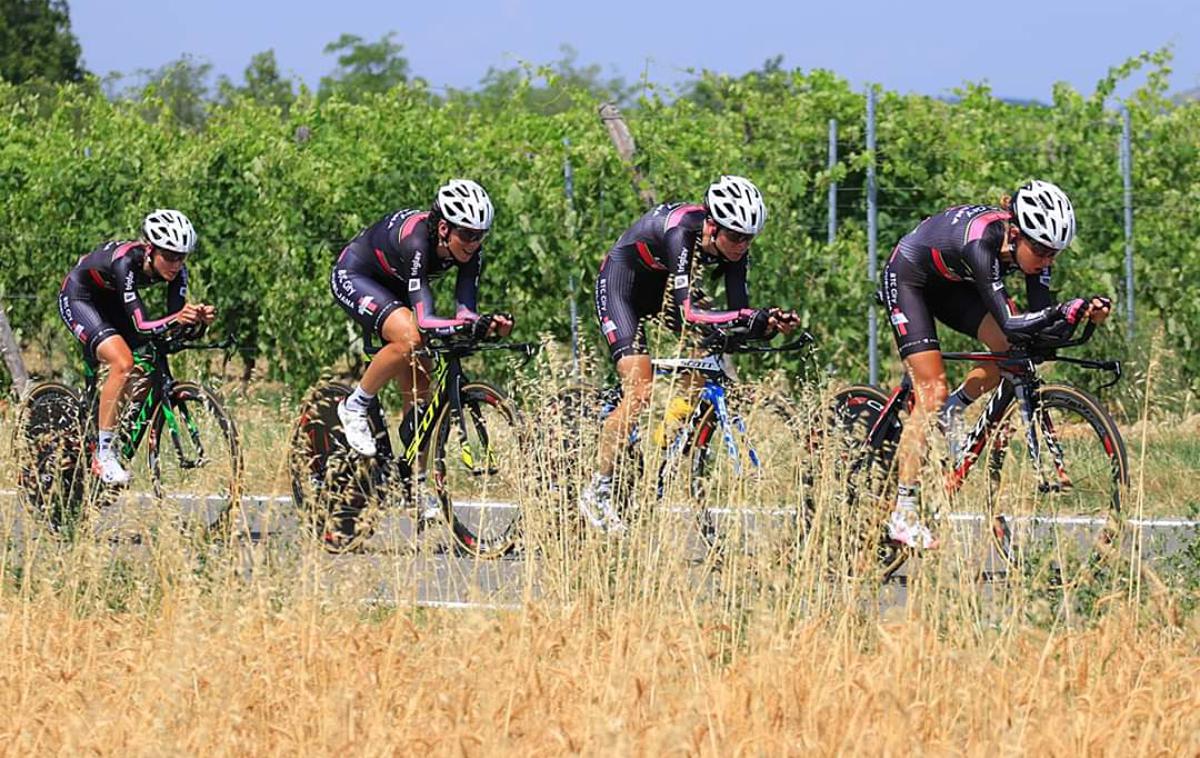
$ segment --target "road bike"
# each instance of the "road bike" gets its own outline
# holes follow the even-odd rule
[[[176,380],[168,357],[186,350],[228,350],[236,345],[232,339],[202,344],[203,327],[177,327],[150,338],[134,350],[134,369],[130,376],[117,430],[117,453],[131,470],[133,485],[148,478],[155,512],[168,512],[182,527],[214,532],[229,526],[233,505],[240,505],[242,462],[237,428],[214,391],[196,382]],[[40,382],[28,391],[20,407],[14,442],[18,463],[18,494],[24,506],[52,530],[61,533],[73,532],[90,505],[107,506],[119,498],[123,488],[104,484],[89,469],[97,443],[98,365],[85,359],[83,392],[57,381]],[[143,468],[135,457],[144,444],[146,453]]]
[[[1043,336],[1013,342],[1010,351],[943,353],[944,360],[995,364],[1002,380],[986,399],[977,401],[983,411],[960,440],[950,439],[945,487],[954,503],[983,506],[982,519],[1003,567],[1023,572],[1044,571],[1054,584],[1081,583],[1096,572],[1100,560],[1118,553],[1127,530],[1122,510],[1129,484],[1127,451],[1116,423],[1097,397],[1078,387],[1042,380],[1038,367],[1053,361],[1113,375],[1100,389],[1114,385],[1121,377],[1120,361],[1061,357],[1057,351],[1081,345],[1090,340],[1096,326],[1090,321],[1079,338]],[[866,539],[874,541],[895,501],[896,458],[905,415],[912,407],[916,397],[908,375],[886,399],[876,387],[857,385],[840,391],[833,402],[833,416],[844,430],[858,430],[860,443],[850,469],[849,502],[866,515]],[[879,537],[876,552],[887,576],[897,570],[909,553]],[[981,459],[987,474],[980,487],[969,491],[967,475]],[[973,520],[972,514],[959,514],[959,519]]]
[[[672,496],[674,482],[681,482],[686,502],[683,509],[693,515],[708,549],[725,549],[734,533],[749,541],[753,533],[795,536],[806,515],[810,483],[807,425],[796,406],[782,395],[739,385],[730,355],[797,352],[814,342],[807,332],[781,346],[769,346],[764,338],[752,338],[742,329],[714,329],[700,342],[701,356],[651,360],[656,375],[693,374],[703,379],[688,416],[674,429],[664,430],[654,486],[644,491],[656,504]],[[560,494],[568,528],[580,528],[577,506],[578,484],[589,480],[596,464],[595,447],[600,426],[621,399],[621,388],[579,384],[557,392],[548,409],[540,449],[545,457],[537,466],[548,492]],[[639,426],[634,425],[618,456],[612,489],[614,505],[624,521],[632,523],[638,515],[639,485],[645,467]],[[751,514],[755,523],[747,524],[741,516]]]
[[[383,406],[376,398],[368,412],[369,427],[375,437],[377,453],[369,458],[356,454],[346,442],[336,411],[337,405],[353,391],[348,385],[337,381],[321,383],[308,394],[291,434],[289,466],[294,500],[303,522],[328,551],[338,553],[360,549],[374,534],[383,513],[395,509],[418,511],[417,530],[423,530],[434,514],[424,513],[433,502],[449,527],[454,544],[463,552],[481,558],[496,558],[511,552],[519,536],[521,524],[522,421],[519,412],[502,390],[488,382],[467,377],[461,362],[470,355],[498,351],[514,352],[527,361],[537,352],[537,344],[489,342],[464,334],[450,337],[424,336],[425,345],[413,354],[432,358],[429,401],[409,409],[398,426],[399,447],[393,447]],[[476,334],[484,334],[491,317],[484,315]],[[366,342],[368,357],[378,350]]]

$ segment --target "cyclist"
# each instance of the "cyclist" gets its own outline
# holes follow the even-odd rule
[[[99,393],[98,417],[99,439],[92,460],[92,472],[107,484],[128,484],[130,475],[120,464],[115,447],[118,406],[133,364],[132,349],[143,343],[146,336],[159,334],[176,324],[211,324],[216,312],[212,305],[186,303],[188,276],[185,259],[195,249],[196,232],[183,212],[159,208],[145,217],[140,241],[109,241],[79,259],[62,284],[59,299],[60,316],[72,333],[83,343],[86,361],[106,365],[110,371]],[[160,282],[167,282],[167,316],[156,320],[148,319],[138,289]]]
[[[904,428],[899,447],[899,484],[897,500],[888,522],[889,538],[908,547],[933,548],[938,544],[930,529],[922,523],[917,510],[919,472],[926,448],[926,426],[936,413],[943,429],[957,424],[965,407],[998,384],[1000,377],[995,363],[974,365],[961,385],[950,395],[934,319],[957,331],[983,341],[991,351],[1007,351],[1011,338],[1029,337],[1044,331],[1063,332],[1086,318],[1099,323],[1108,316],[1112,302],[1102,297],[1077,298],[1055,304],[1049,290],[1052,262],[1071,242],[1077,229],[1073,206],[1064,192],[1051,182],[1033,180],[1001,200],[1000,206],[966,205],[953,207],[926,219],[899,241],[881,275],[882,293],[901,358],[912,377],[917,399],[910,421]],[[1024,275],[1029,312],[1019,313],[1004,284],[1004,275],[1018,271]]]
[[[764,227],[766,213],[760,190],[746,178],[725,175],[708,187],[703,205],[677,203],[659,204],[627,230],[603,259],[595,285],[595,304],[599,323],[622,384],[623,398],[604,422],[600,440],[597,471],[581,495],[579,506],[589,524],[606,531],[622,531],[623,524],[611,501],[611,485],[618,443],[627,437],[633,420],[649,401],[652,373],[643,321],[661,311],[665,292],[670,292],[671,305],[666,322],[678,332],[683,324],[744,327],[752,337],[763,337],[775,331],[790,332],[800,321],[794,312],[749,308],[747,277],[750,242]],[[724,276],[728,311],[703,308],[695,281],[699,277],[693,266],[713,267],[715,276]]]
[[[362,456],[373,456],[377,448],[367,420],[368,409],[380,389],[392,378],[399,378],[406,411],[418,400],[427,400],[430,365],[428,359],[413,361],[413,351],[422,344],[422,332],[449,335],[472,329],[480,317],[476,312],[477,289],[483,265],[481,243],[492,225],[494,210],[486,191],[474,181],[454,178],[439,188],[430,211],[397,210],[359,233],[342,251],[331,271],[330,284],[334,298],[358,325],[383,341],[383,347],[373,357],[359,383],[337,409],[349,445]],[[455,268],[457,312],[452,319],[436,315],[430,282]],[[512,329],[512,319],[502,314],[493,314],[488,332],[506,336]]]

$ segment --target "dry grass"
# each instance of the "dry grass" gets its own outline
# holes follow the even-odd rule
[[[451,561],[424,546],[392,545],[392,551],[331,559],[292,533],[258,544],[192,542],[160,523],[140,545],[60,544],[20,522],[10,497],[0,501],[0,747],[10,753],[249,754],[691,754],[906,753],[1195,754],[1200,751],[1200,651],[1194,617],[1181,628],[1167,624],[1132,563],[1122,563],[1094,587],[1066,592],[1036,582],[986,585],[979,581],[980,557],[967,544],[914,564],[907,590],[880,589],[877,575],[847,572],[843,536],[830,529],[798,544],[783,533],[717,565],[685,538],[679,515],[644,507],[631,534],[619,541],[559,532],[555,498],[531,499],[530,549],[509,567],[509,588],[519,600],[514,610],[447,610],[416,607],[417,587],[437,586],[451,570],[467,578],[460,600],[497,601],[482,577],[495,566]],[[287,493],[284,452],[289,406],[278,402],[243,401],[232,406],[245,441],[248,492]],[[742,506],[773,506],[790,483],[775,481],[761,487],[726,490]],[[816,495],[822,513],[838,513],[839,492],[823,480]],[[5,453],[3,483],[12,483],[12,461]]]
[[[173,597],[156,614],[78,616],[60,602],[6,600],[0,616],[1,744],[14,753],[245,754],[556,754],[567,752],[594,754],[897,754],[910,752],[988,754],[1195,754],[1200,748],[1200,666],[1194,630],[1182,635],[1142,629],[1117,615],[1089,631],[988,634],[975,639],[946,639],[918,621],[848,625],[839,618],[757,626],[742,650],[726,658],[710,623],[692,615],[632,608],[605,614],[583,605],[555,609],[533,606],[515,613],[448,612],[394,615],[372,623],[305,604],[277,610],[261,599],[222,608],[194,598]]]

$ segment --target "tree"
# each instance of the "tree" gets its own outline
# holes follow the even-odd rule
[[[185,53],[178,59],[168,63],[157,69],[141,69],[131,74],[141,82],[119,90],[117,84],[131,75],[115,73],[105,77],[104,86],[110,99],[142,100],[145,117],[153,121],[159,118],[163,109],[169,111],[174,119],[180,123],[195,128],[202,127],[207,117],[208,80],[212,69],[212,64]]]
[[[784,55],[778,54],[765,60],[761,68],[750,71],[738,78],[716,74],[706,70],[701,73],[700,78],[683,86],[681,96],[694,102],[702,108],[719,112],[729,108],[737,110],[739,106],[739,98],[736,91],[747,87],[758,91],[769,92],[774,88],[786,94],[786,79],[780,76],[784,71],[782,65]]]
[[[571,92],[587,92],[597,99],[626,105],[637,87],[627,85],[621,77],[604,78],[600,64],[577,65],[578,51],[566,43],[560,47],[561,58],[548,66],[537,68],[526,64],[508,69],[490,67],[480,83],[480,87],[476,92],[456,91],[451,93],[451,98],[484,110],[494,111],[507,107],[515,100],[528,110],[543,115],[551,115],[568,110],[573,106]],[[544,85],[535,85],[538,80],[546,81]]]
[[[403,45],[391,41],[396,32],[389,32],[377,42],[367,44],[359,36],[346,33],[324,48],[324,54],[337,54],[338,67],[330,76],[321,78],[318,94],[322,100],[336,93],[349,101],[355,101],[365,94],[386,92],[398,84],[406,82],[409,76],[409,61],[400,55]]]
[[[82,82],[86,73],[80,63],[80,45],[70,29],[68,4],[63,0],[0,0],[0,14],[4,20],[0,24],[0,79],[19,84],[29,81],[64,82]]]
[[[280,75],[274,51],[268,50],[254,55],[244,72],[245,85],[238,87],[227,77],[221,77],[218,86],[220,99],[224,104],[228,104],[237,97],[246,97],[257,103],[279,107],[285,114],[295,98],[295,94],[292,80]]]

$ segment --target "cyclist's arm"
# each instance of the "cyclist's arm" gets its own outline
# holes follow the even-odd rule
[[[438,316],[434,310],[434,300],[425,267],[421,258],[425,251],[417,251],[406,284],[409,299],[413,309],[418,328],[424,331],[428,331],[441,335],[451,335],[471,320],[463,317],[447,318]]]
[[[1051,280],[1051,268],[1037,274],[1025,275],[1028,310],[1032,311],[1050,307],[1055,304],[1049,287]]]
[[[691,262],[693,249],[698,243],[699,231],[685,231],[680,225],[667,231],[665,241],[668,258],[669,286],[673,302],[682,314],[684,322],[696,324],[727,324],[749,315],[742,310],[711,310],[699,307],[691,298]],[[727,297],[733,296],[727,293]]]
[[[188,290],[188,272],[186,266],[180,269],[178,274],[174,280],[168,283],[167,300],[167,311],[171,314],[176,314],[185,307]]]
[[[155,320],[147,319],[145,307],[135,287],[134,256],[127,255],[114,262],[113,269],[122,305],[134,328],[139,333],[145,335],[155,335],[163,333],[178,320],[178,309],[174,309],[165,317]],[[170,307],[173,301],[169,291],[168,302]]]
[[[987,309],[1005,334],[1016,335],[1031,335],[1062,319],[1062,314],[1053,306],[1015,315],[1009,308],[1010,297],[1001,277],[1000,266],[995,253],[991,251],[978,239],[968,243],[963,250],[964,259],[970,267],[977,290]]]
[[[725,264],[725,282],[727,305],[732,310],[742,311],[750,308],[749,301],[748,282],[749,254],[747,253],[739,262]]]
[[[470,261],[457,267],[456,284],[457,318],[462,319],[473,320],[479,318],[477,303],[478,291],[483,265],[483,252],[481,247]]]

